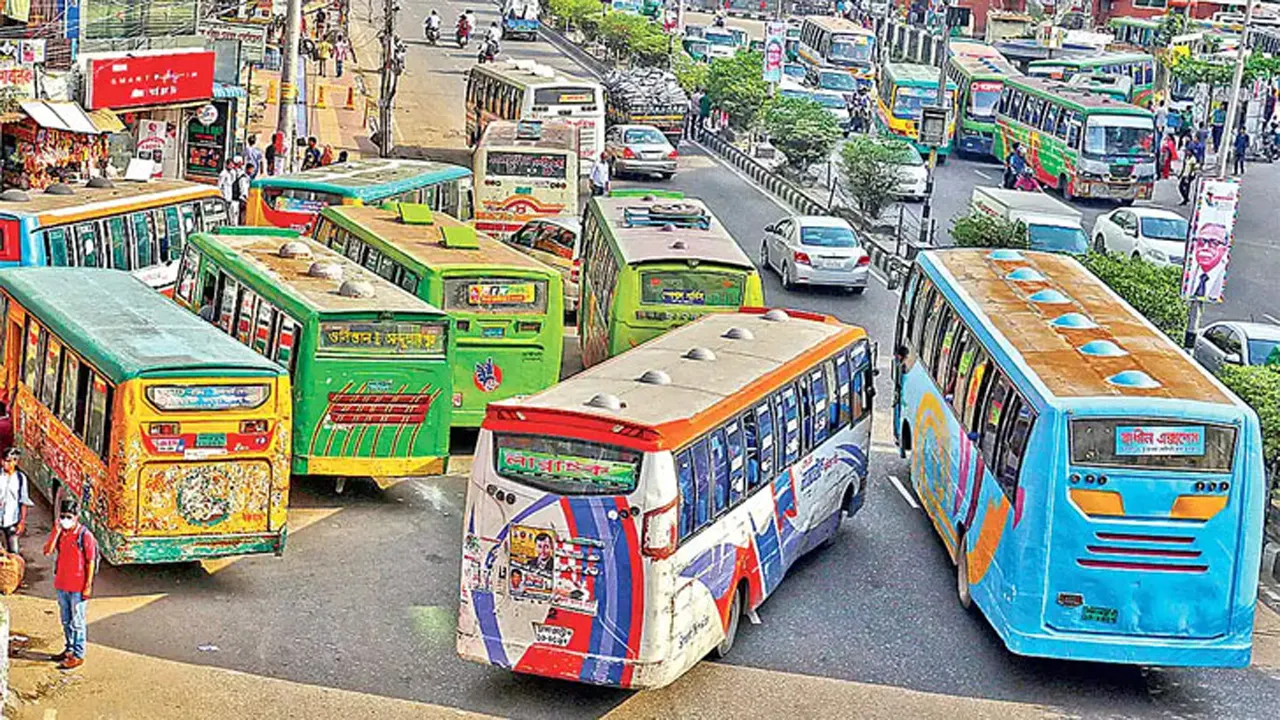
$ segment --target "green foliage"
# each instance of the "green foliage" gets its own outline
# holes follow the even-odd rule
[[[1259,416],[1264,447],[1264,459],[1269,463],[1280,458],[1280,367],[1272,366],[1240,366],[1224,364],[1219,372],[1220,380],[1245,402],[1251,406]]]
[[[734,57],[713,59],[709,65],[706,83],[707,93],[715,107],[728,112],[731,126],[739,130],[751,129],[769,97],[769,85],[763,78],[763,55],[758,52],[739,52]]]
[[[682,88],[691,95],[695,92],[706,89],[709,70],[708,64],[697,62],[683,52],[678,52],[673,54],[672,71]]]
[[[849,196],[853,198],[859,211],[872,220],[879,218],[881,211],[893,200],[900,181],[899,172],[894,161],[902,151],[902,141],[883,139],[865,135],[856,135],[841,147],[838,165]]]
[[[1189,305],[1180,295],[1182,268],[1175,266],[1158,266],[1140,259],[1092,252],[1082,260],[1086,267],[1153,324],[1176,342],[1181,343],[1188,321]]]
[[[1187,24],[1187,17],[1183,14],[1174,12],[1163,15],[1154,43],[1157,48],[1168,48],[1173,38],[1186,32]]]
[[[839,124],[829,111],[816,101],[806,98],[779,98],[769,104],[763,118],[763,123],[772,143],[786,155],[788,164],[802,171],[812,164],[827,159],[841,135]]]
[[[1207,60],[1196,57],[1180,57],[1170,67],[1170,71],[1175,79],[1187,84],[1207,84],[1213,87],[1229,86],[1233,80],[1234,64],[1227,62]],[[1254,53],[1246,60],[1242,82],[1251,83],[1255,80],[1268,80],[1280,76],[1280,58],[1266,57],[1260,53]]]
[[[630,56],[643,64],[655,64],[661,62],[667,55],[671,47],[671,38],[663,32],[660,27],[645,17],[621,12],[610,12],[604,16],[599,25],[597,38],[618,57]]]
[[[1027,228],[1023,222],[985,214],[980,212],[972,213],[954,218],[951,233],[956,245],[960,247],[999,248],[1025,249],[1029,247]]]
[[[572,26],[577,28],[590,38],[595,38],[603,15],[602,4],[596,0],[546,0],[546,8],[550,14]]]

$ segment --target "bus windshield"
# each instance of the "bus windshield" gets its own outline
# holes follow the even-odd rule
[[[1003,85],[1000,81],[976,81],[970,84],[970,93],[969,114],[975,117],[988,118],[995,118],[996,108],[1000,98]]]
[[[836,35],[832,39],[828,56],[829,60],[850,62],[865,65],[870,63],[873,48],[871,36],[861,35]]]
[[[737,273],[724,273],[712,271],[676,270],[643,271],[640,276],[641,286],[641,303],[646,304],[660,304],[714,307],[741,307],[744,285],[744,277]]]
[[[1071,452],[1073,464],[1220,473],[1232,472],[1237,432],[1235,428],[1180,420],[1178,425],[1169,424],[1167,420],[1144,418],[1128,419],[1080,419],[1071,421]]]
[[[526,485],[562,495],[605,495],[628,494],[635,490],[640,471],[641,452],[581,440],[540,436],[499,434],[495,436],[494,468],[499,475]]]
[[[360,320],[356,321],[321,321],[317,355],[323,357],[380,356],[392,356],[402,358],[444,357],[445,352],[447,331],[446,324],[405,321]]]
[[[1028,241],[1031,249],[1052,252],[1062,252],[1074,254],[1084,254],[1087,250],[1087,239],[1085,233],[1079,228],[1033,224],[1028,227]]]
[[[519,278],[494,278],[473,277],[469,278],[446,278],[444,282],[444,310],[482,314],[537,314],[546,312],[548,289],[546,280]]]
[[[819,74],[818,86],[822,89],[851,92],[856,91],[858,86],[856,81],[853,76],[846,72],[832,71],[824,71]]]
[[[732,34],[708,30],[703,37],[709,43],[714,45],[734,47],[736,43]]]
[[[1087,118],[1084,140],[1083,151],[1086,155],[1109,157],[1115,156],[1128,157],[1148,157],[1154,155],[1154,126],[1151,117],[1107,115],[1094,115]]]
[[[923,87],[899,86],[896,90],[893,108],[893,113],[896,117],[906,119],[920,119],[923,106],[935,104],[937,96],[937,86]]]

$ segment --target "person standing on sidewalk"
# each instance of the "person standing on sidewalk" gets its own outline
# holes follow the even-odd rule
[[[1242,176],[1245,172],[1246,156],[1250,142],[1250,138],[1244,126],[1238,127],[1237,132],[1234,138],[1233,148],[1234,162],[1234,174]]]
[[[597,160],[593,165],[590,171],[589,179],[592,196],[603,196],[610,190],[610,167],[607,161],[607,153],[602,152]]]
[[[0,536],[3,540],[3,551],[14,554],[19,554],[19,538],[25,531],[25,525],[28,508],[33,504],[29,497],[29,485],[25,474],[16,467],[22,451],[15,447],[11,447],[4,451],[3,457],[0,461]]]
[[[1201,160],[1189,147],[1184,156],[1183,163],[1180,171],[1178,189],[1182,199],[1179,205],[1188,205],[1196,178],[1200,172]]]
[[[333,51],[333,47],[327,38],[320,37],[316,45],[316,57],[318,64],[318,75],[321,77],[326,77],[327,60],[331,57]]]
[[[318,141],[316,137],[312,136],[307,139],[307,147],[303,157],[302,170],[308,170],[320,166],[321,152],[317,145]]]
[[[257,175],[264,171],[265,166],[263,151],[257,147],[257,135],[249,135],[247,139],[247,146],[245,152],[246,160],[249,171],[249,179],[256,179]]]
[[[234,201],[234,196],[236,180],[236,160],[233,159],[225,163],[223,170],[219,174],[217,184],[219,191],[225,201],[229,203]]]
[[[63,499],[60,504],[58,521],[44,546],[44,555],[55,555],[55,587],[64,633],[65,649],[51,659],[59,662],[59,669],[70,670],[83,666],[86,640],[86,601],[92,597],[93,580],[97,569],[98,552],[96,538],[78,521],[78,505],[74,499]]]
[[[339,34],[336,39],[333,45],[333,57],[335,62],[336,74],[336,78],[341,78],[344,73],[344,65],[350,57],[350,47],[349,43],[345,37]]]

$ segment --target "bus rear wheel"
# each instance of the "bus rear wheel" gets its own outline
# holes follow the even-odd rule
[[[957,588],[960,604],[966,611],[972,607],[972,599],[968,573],[967,539],[962,533],[958,539],[957,562]]]
[[[723,641],[713,649],[714,656],[718,659],[724,659],[733,647],[743,612],[743,606],[746,601],[747,596],[741,584],[733,590],[735,591],[731,599],[730,616]]]

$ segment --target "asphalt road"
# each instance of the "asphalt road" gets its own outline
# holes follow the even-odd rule
[[[90,641],[136,652],[293,680],[509,716],[545,718],[597,717],[630,697],[624,692],[526,677],[459,661],[454,654],[463,482],[457,477],[406,482],[382,494],[361,483],[334,497],[329,482],[295,482],[291,534],[284,558],[248,558],[215,569],[192,565],[106,569],[98,585],[99,596],[130,596],[138,608],[93,623]],[[949,695],[1049,705],[1075,716],[1244,718],[1273,717],[1280,704],[1280,678],[1272,671],[1160,670],[1026,659],[1008,654],[981,617],[962,611],[955,597],[953,569],[929,523],[887,479],[906,476],[886,424],[889,396],[887,372],[881,378],[869,494],[863,511],[845,523],[835,545],[802,561],[760,611],[761,625],[744,625],[728,663]],[[679,173],[668,185],[705,200],[751,256],[757,258],[762,228],[787,211],[698,148],[685,144]],[[896,297],[876,281],[862,297],[823,291],[785,292],[771,272],[764,280],[768,304],[825,312],[866,327],[887,361]],[[455,51],[412,45],[408,53],[413,82],[436,83],[431,92],[461,97],[463,58]],[[986,170],[979,164],[952,162],[943,171],[940,217],[958,209]],[[1262,294],[1265,271],[1247,267],[1266,258],[1266,245],[1241,244],[1232,289]],[[1242,210],[1242,229],[1263,236],[1265,200]],[[409,37],[419,28],[425,5],[407,2],[400,24]],[[528,48],[543,59],[571,68],[542,43]],[[447,25],[462,5],[443,3]],[[433,111],[460,114],[457,103]],[[490,8],[475,5],[486,25]]]

